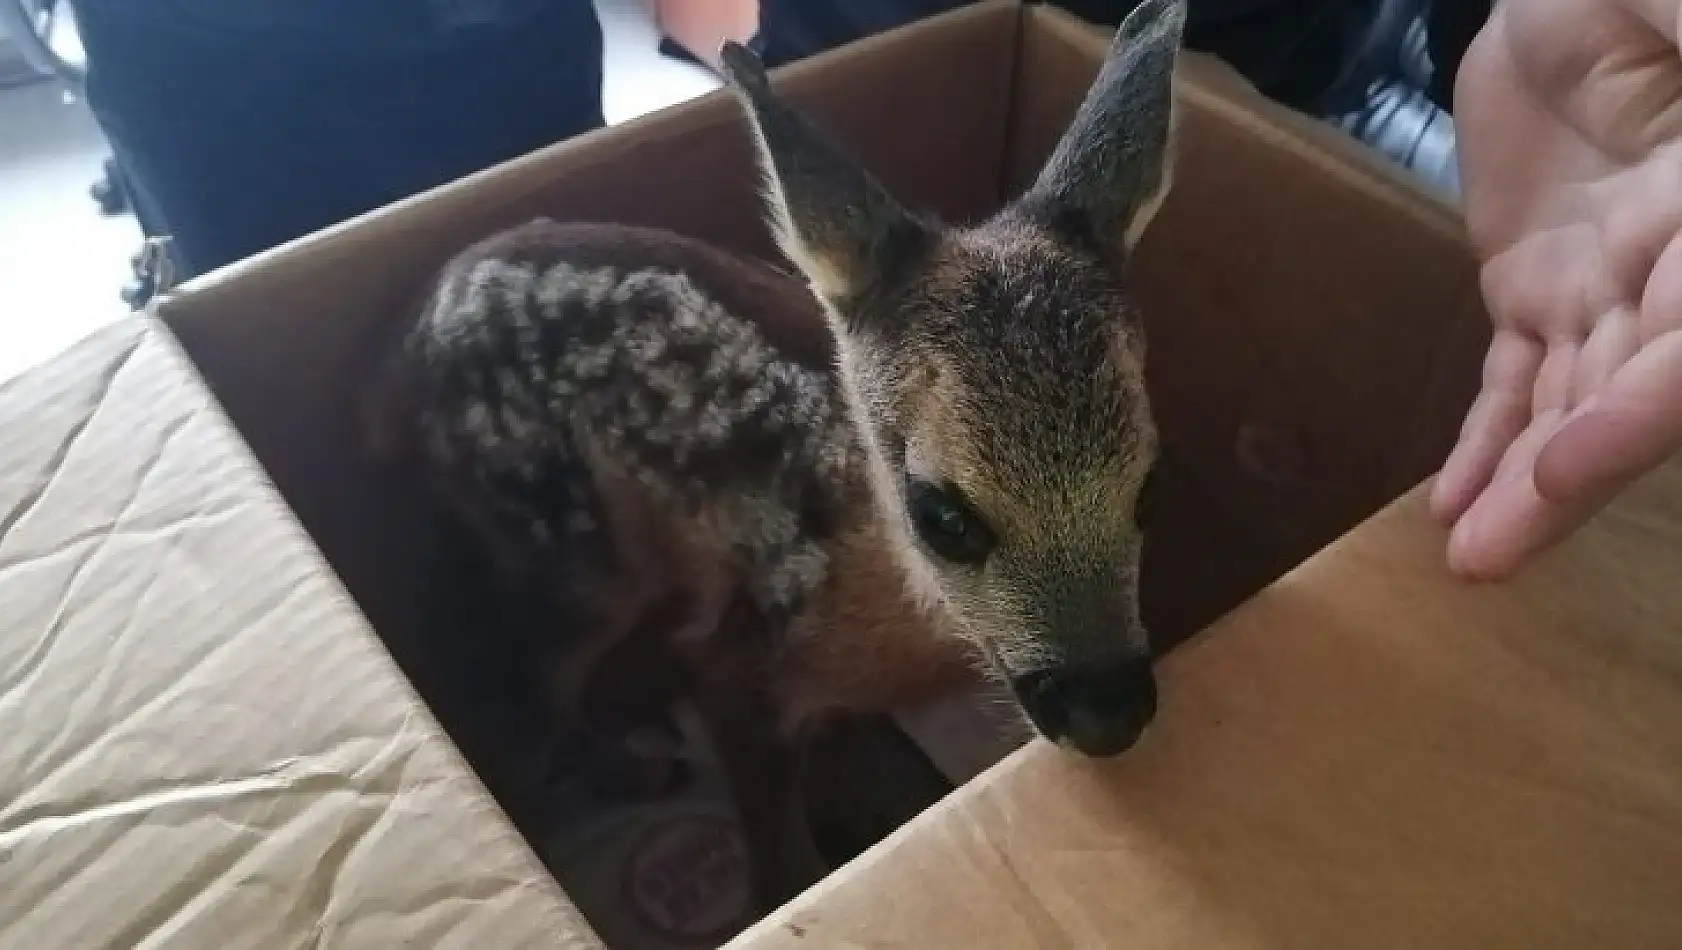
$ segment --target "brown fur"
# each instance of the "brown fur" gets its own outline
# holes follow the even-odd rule
[[[902,206],[807,120],[778,99],[756,61],[740,47],[727,49],[723,60],[753,123],[767,183],[766,198],[779,243],[823,302],[837,341],[839,374],[868,457],[872,491],[892,550],[921,602],[937,606],[1007,676],[1116,666],[1150,649],[1136,604],[1142,534],[1135,511],[1159,449],[1144,382],[1142,327],[1126,289],[1125,265],[1133,245],[1169,187],[1173,132],[1171,79],[1185,14],[1181,0],[1146,0],[1125,22],[1097,81],[1033,187],[999,214],[971,228],[947,229]],[[929,483],[963,502],[992,537],[984,571],[929,555],[907,514],[907,480]]]
[[[890,550],[891,542],[879,524],[869,524],[841,541],[833,552],[830,587],[794,622],[777,683],[779,702],[790,722],[805,721],[829,709],[894,710],[936,697],[974,676],[978,656],[944,631],[907,595],[905,578]]]
[[[555,690],[564,713],[575,716],[592,668],[633,641],[679,657],[728,767],[766,896],[780,897],[811,880],[818,866],[794,805],[792,732],[830,711],[888,709],[919,702],[965,678],[981,660],[1011,680],[1117,669],[1149,652],[1136,603],[1142,532],[1135,512],[1158,447],[1143,381],[1143,334],[1125,288],[1124,261],[1169,182],[1171,70],[1184,17],[1182,0],[1147,0],[1127,22],[1095,88],[1033,189],[994,218],[969,229],[945,229],[907,211],[775,96],[756,62],[738,46],[723,57],[759,138],[775,232],[818,299],[785,274],[667,232],[539,222],[483,242],[451,262],[371,400],[386,432],[415,447],[442,498],[476,528],[503,573],[563,610],[585,608],[584,634],[554,645]],[[835,371],[818,367],[825,356],[776,331],[821,314],[833,331]],[[929,510],[965,515],[952,530],[985,550],[938,553],[953,535],[929,536]],[[669,629],[650,635],[651,615]]]
[[[676,685],[700,691],[700,706],[728,742],[739,795],[763,795],[768,771],[793,779],[786,739],[828,712],[889,709],[923,701],[974,673],[973,649],[910,600],[869,496],[857,434],[827,371],[793,361],[722,301],[783,308],[765,322],[817,319],[812,300],[796,279],[673,234],[620,227],[567,225],[541,220],[480,243],[447,264],[417,322],[392,348],[368,404],[381,443],[407,448],[446,506],[477,533],[513,596],[534,592],[558,616],[582,616],[571,637],[555,636],[547,665],[558,714],[578,723],[596,669],[633,637],[645,639],[650,613],[671,613],[668,629],[636,649],[675,654],[690,670]],[[781,818],[767,826],[757,818],[788,813],[787,803],[775,798],[746,811],[769,892],[781,895],[817,874],[815,858]]]

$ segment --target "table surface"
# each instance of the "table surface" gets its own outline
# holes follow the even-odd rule
[[[1443,533],[1428,521],[1422,491],[1399,501],[1163,662],[1164,705],[1158,724],[1137,749],[1112,763],[1083,762],[1042,742],[1030,745],[738,940],[741,948],[853,947],[1392,948],[1682,948],[1682,465],[1673,465],[1640,484],[1597,521],[1513,584],[1479,587],[1454,581],[1442,566]]]

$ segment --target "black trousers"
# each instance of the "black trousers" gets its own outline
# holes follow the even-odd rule
[[[601,124],[601,32],[590,0],[557,0],[528,6],[519,16],[426,29],[415,5],[399,29],[396,11],[349,3],[334,5],[318,28],[306,20],[303,3],[273,7],[267,15],[276,25],[240,22],[242,3],[209,20],[184,3],[83,0],[76,9],[88,61],[88,101],[127,180],[144,229],[173,235],[178,268],[189,277]]]

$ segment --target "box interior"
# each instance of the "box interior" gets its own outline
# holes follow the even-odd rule
[[[1145,617],[1160,648],[1170,649],[1427,475],[1450,443],[1476,385],[1486,323],[1457,217],[1327,131],[1258,99],[1227,73],[1191,57],[1181,73],[1182,138],[1175,189],[1135,260],[1136,288],[1147,314],[1152,395],[1166,445],[1159,513],[1146,548]],[[760,214],[750,142],[734,103],[720,93],[546,149],[201,278],[157,307],[321,550],[423,696],[528,837],[544,835],[537,807],[514,796],[523,766],[497,753],[515,735],[544,729],[497,688],[510,669],[483,631],[490,592],[475,559],[415,486],[380,474],[363,448],[354,407],[370,344],[406,319],[438,267],[470,241],[537,216],[661,226],[775,260]],[[846,145],[901,198],[955,223],[982,217],[1031,179],[1096,73],[1108,39],[1059,12],[1001,1],[964,8],[782,69],[778,86]],[[765,327],[770,336],[805,361],[828,360],[824,327],[790,323]]]

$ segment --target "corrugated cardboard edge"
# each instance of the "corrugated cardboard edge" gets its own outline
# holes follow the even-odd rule
[[[416,730],[472,789],[484,814],[476,826],[487,836],[490,845],[519,858],[531,873],[529,885],[542,892],[546,912],[539,924],[567,946],[585,950],[603,945],[593,930],[529,845],[521,836],[376,635],[356,603],[308,535],[213,394],[204,391],[205,411],[225,434],[229,449],[251,476],[251,503],[262,506],[285,532],[277,537],[293,546],[297,557],[307,561],[324,584],[331,589],[335,609],[357,620],[370,667],[377,667],[390,681],[379,685],[402,691],[402,699],[411,707]],[[199,380],[190,358],[168,325],[156,317],[156,301],[146,314],[94,334],[64,357],[74,361],[77,353],[96,345],[107,336],[122,334],[133,337],[127,353],[148,345],[162,348],[183,367],[183,377]],[[15,379],[9,385],[29,385],[31,375],[56,373],[61,360],[53,360]]]

